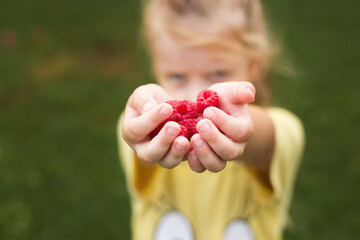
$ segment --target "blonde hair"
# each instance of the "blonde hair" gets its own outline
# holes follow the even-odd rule
[[[226,49],[231,50],[231,53],[239,54],[251,60],[256,60],[262,66],[257,78],[252,80],[257,90],[256,103],[264,106],[270,100],[270,82],[268,77],[268,73],[271,59],[274,54],[265,22],[262,8],[259,0],[149,0],[145,2],[143,25],[143,32],[145,41],[150,51],[154,45],[154,41],[162,34],[166,33],[186,46],[193,46],[214,45]]]

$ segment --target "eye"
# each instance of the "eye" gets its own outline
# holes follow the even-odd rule
[[[229,75],[228,71],[220,70],[218,71],[216,71],[211,74],[210,75],[210,80],[214,82],[220,82],[225,80]]]
[[[168,75],[168,79],[173,82],[176,83],[181,83],[185,81],[186,80],[185,75],[176,73],[172,73]]]

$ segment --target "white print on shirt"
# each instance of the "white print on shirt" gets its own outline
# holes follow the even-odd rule
[[[163,216],[159,222],[156,229],[155,234],[154,240],[194,240],[193,235],[193,234],[190,223],[186,218],[184,215],[177,211],[170,211]]]
[[[194,235],[190,223],[184,215],[177,211],[170,211],[163,216],[159,222],[155,231],[155,235],[154,240],[194,240]],[[225,229],[223,237],[223,240],[255,240],[250,226],[246,221],[237,219],[231,222]]]
[[[225,230],[223,239],[226,240],[254,240],[253,234],[251,229],[247,222],[243,220],[234,220],[227,226]]]

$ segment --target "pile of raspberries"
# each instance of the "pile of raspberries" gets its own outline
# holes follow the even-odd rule
[[[206,108],[211,106],[218,107],[219,103],[219,99],[218,95],[215,91],[209,90],[203,90],[198,94],[196,103],[191,101],[185,100],[180,101],[178,100],[172,100],[165,102],[171,105],[173,109],[173,113],[150,133],[151,138],[155,137],[160,131],[165,124],[170,121],[176,121],[180,126],[180,131],[178,136],[185,136],[189,141],[191,137],[198,132],[196,128],[197,123],[203,118],[204,120],[203,113]]]

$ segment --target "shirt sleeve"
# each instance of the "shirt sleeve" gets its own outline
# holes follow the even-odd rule
[[[283,201],[283,204],[288,205],[291,199],[294,184],[300,163],[304,147],[304,133],[303,126],[298,117],[285,109],[272,107],[267,110],[270,117],[273,123],[275,134],[275,147],[270,168],[270,182],[272,189],[270,189],[261,183],[260,186],[261,198],[263,202]]]
[[[259,210],[257,216],[252,221],[252,223],[258,231],[255,232],[258,239],[282,239],[283,229],[291,222],[289,216],[288,210],[292,199],[294,184],[304,148],[304,131],[301,121],[293,114],[285,109],[277,108],[269,108],[267,111],[273,123],[275,134],[275,146],[269,173],[270,183],[271,187],[263,183],[256,173],[253,175],[259,180],[254,182],[256,191],[254,193],[254,202]]]
[[[147,164],[139,160],[136,154],[130,146],[126,143],[122,137],[122,127],[121,129],[124,114],[122,113],[119,119],[117,127],[117,131],[118,147],[121,165],[125,175],[127,186],[129,192],[132,197],[139,197],[150,200],[153,199],[160,194],[162,187],[161,185],[164,172],[162,168],[156,164]]]

